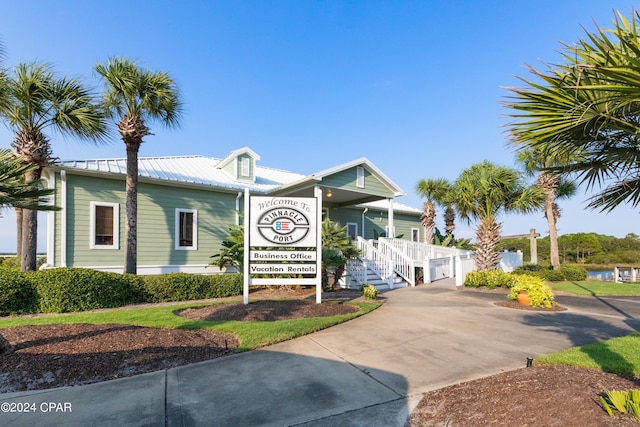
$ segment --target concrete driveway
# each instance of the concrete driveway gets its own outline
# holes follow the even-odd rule
[[[385,304],[368,315],[314,334],[259,350],[155,373],[79,387],[0,395],[0,426],[94,425],[103,426],[369,426],[402,426],[424,392],[445,386],[526,366],[526,358],[630,333],[640,329],[640,298],[603,298],[559,296],[556,300],[570,310],[562,312],[534,312],[497,307],[492,302],[503,299],[505,295],[458,290],[452,285],[440,283],[384,292]],[[6,412],[6,408],[18,408],[19,404],[31,404],[32,412]]]

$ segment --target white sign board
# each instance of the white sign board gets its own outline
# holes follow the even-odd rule
[[[318,215],[322,212],[321,194],[320,189],[315,190],[316,197],[277,197],[249,196],[249,192],[245,190],[245,242],[244,285],[244,303],[248,304],[248,290],[250,285],[316,285],[316,302],[321,303],[321,222]],[[285,277],[292,275],[299,276],[295,278]]]

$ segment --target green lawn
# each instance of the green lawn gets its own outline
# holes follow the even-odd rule
[[[373,302],[355,302],[350,303],[359,306],[360,310],[354,313],[327,317],[308,318],[267,322],[214,321],[195,321],[176,315],[175,312],[183,308],[202,307],[203,303],[187,303],[175,305],[111,310],[30,317],[25,316],[0,318],[0,328],[30,325],[65,324],[85,323],[90,324],[101,324],[110,323],[163,328],[196,329],[213,329],[237,335],[241,343],[238,351],[250,350],[308,334],[349,320],[368,313],[381,305]]]
[[[640,376],[640,353],[637,348],[640,348],[640,333],[637,332],[630,335],[573,348],[560,352],[536,358],[536,362],[550,364],[556,364],[578,366],[598,369],[607,372],[623,375],[629,375]]]
[[[564,351],[536,358],[536,362],[540,363],[578,366],[597,369],[615,374],[640,376],[640,338],[640,333],[636,332],[629,335],[569,349]],[[554,291],[563,291],[578,295],[597,296],[640,296],[640,283],[618,283],[595,281],[567,281],[563,282],[549,282]]]
[[[640,296],[640,283],[621,283],[594,281],[565,281],[563,282],[549,282],[549,283],[553,290],[568,292],[578,295],[601,296]]]

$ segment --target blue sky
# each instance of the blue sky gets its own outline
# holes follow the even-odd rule
[[[408,193],[398,201],[420,208],[422,203],[414,188],[419,179],[443,177],[453,181],[464,168],[486,159],[507,166],[515,166],[514,154],[505,137],[506,112],[501,103],[509,93],[502,87],[519,85],[515,76],[526,76],[525,63],[539,66],[559,60],[560,42],[572,43],[584,36],[586,29],[611,26],[615,8],[629,17],[634,1],[571,0],[503,1],[179,1],[64,1],[24,0],[0,5],[0,37],[6,50],[5,66],[36,60],[52,63],[60,75],[84,77],[88,85],[101,89],[92,67],[114,55],[128,57],[153,70],[166,71],[177,80],[185,105],[181,129],[169,131],[155,124],[140,151],[141,156],[187,155],[198,154],[219,157],[246,145],[262,156],[261,165],[308,174],[365,156]],[[631,231],[640,234],[637,209],[622,206],[609,215],[585,210],[587,194],[583,190],[571,200],[562,203],[563,215],[559,222],[560,234],[591,231],[622,237]],[[97,147],[51,135],[55,155],[62,159],[110,158],[125,156],[124,146],[119,140]],[[546,236],[546,220],[538,212],[529,216],[502,216],[503,234],[523,234],[533,227]],[[14,215],[7,209],[0,220],[0,252],[15,251]],[[10,146],[12,132],[0,125],[0,147]],[[457,236],[473,237],[472,227],[459,223]],[[41,237],[38,250],[46,248]],[[436,219],[442,229],[442,215]],[[46,224],[41,221],[41,236]]]

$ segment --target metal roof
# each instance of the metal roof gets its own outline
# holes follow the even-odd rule
[[[139,175],[141,179],[159,180],[181,184],[188,184],[237,191],[242,191],[248,187],[252,192],[267,193],[281,187],[308,180],[314,180],[356,164],[365,164],[383,177],[382,173],[373,167],[367,159],[361,159],[308,176],[288,171],[260,166],[256,163],[254,168],[255,182],[236,179],[220,168],[229,156],[223,159],[194,155],[192,156],[141,157],[138,162],[139,168]],[[80,172],[126,176],[126,158],[117,159],[100,159],[59,161],[52,167]],[[387,199],[355,205],[356,207],[387,211],[388,207]],[[421,210],[394,201],[394,211],[420,215]],[[386,178],[387,182],[399,195],[403,194],[399,187]]]
[[[202,156],[172,156],[168,157],[139,157],[139,174],[141,178],[155,179],[179,183],[184,183],[230,189],[241,190],[248,187],[252,191],[267,192],[279,187],[301,179],[306,176],[300,174],[256,165],[254,170],[255,182],[237,180],[219,167],[221,159]],[[69,169],[126,176],[126,159],[95,159],[91,160],[74,160],[57,162],[56,166],[62,169]]]

